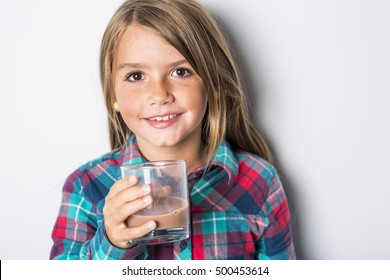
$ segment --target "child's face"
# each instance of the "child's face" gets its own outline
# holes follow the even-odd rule
[[[172,46],[162,38],[141,25],[129,26],[120,41],[118,46],[115,81],[115,93],[121,115],[129,129],[136,135],[139,146],[150,149],[163,147],[176,148],[199,147],[201,140],[201,123],[206,110],[207,100],[202,80],[182,55]]]

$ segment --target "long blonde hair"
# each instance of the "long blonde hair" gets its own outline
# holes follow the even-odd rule
[[[254,153],[271,162],[272,158],[270,150],[264,138],[251,122],[249,117],[245,98],[236,65],[227,42],[215,20],[205,8],[196,0],[127,0],[119,8],[113,16],[108,25],[102,40],[100,58],[100,76],[108,114],[110,142],[112,150],[124,147],[128,138],[132,133],[126,125],[120,114],[114,110],[113,105],[115,101],[114,86],[114,77],[116,53],[119,41],[126,28],[133,23],[137,23],[149,28],[161,36],[181,53],[203,80],[208,98],[207,110],[202,125],[202,136],[208,163],[212,159],[213,155],[225,138],[234,149]]]

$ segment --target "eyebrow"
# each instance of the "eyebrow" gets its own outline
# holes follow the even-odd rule
[[[124,69],[125,68],[148,68],[148,65],[140,63],[122,63],[118,65],[117,69],[120,70]],[[176,67],[183,64],[188,63],[188,61],[184,59],[182,60],[176,61],[169,64],[168,66],[171,67]]]

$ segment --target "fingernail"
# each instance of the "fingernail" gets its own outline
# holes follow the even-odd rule
[[[150,185],[143,185],[142,188],[141,188],[144,193],[149,193],[150,191]]]
[[[147,196],[143,198],[143,202],[146,203],[150,203],[152,200],[151,196]]]
[[[131,184],[135,184],[137,181],[137,177],[134,175],[130,175],[129,179],[129,183]]]
[[[154,221],[150,221],[147,223],[147,227],[152,230],[153,229],[156,227],[156,222]]]

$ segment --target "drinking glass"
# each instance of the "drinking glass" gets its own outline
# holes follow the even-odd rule
[[[189,203],[186,168],[186,164],[184,160],[165,160],[123,165],[121,168],[122,179],[131,175],[135,175],[138,179],[137,185],[149,185],[151,188],[151,194],[153,201],[151,205],[130,216],[126,220],[127,226],[132,227],[141,225],[151,220],[155,221],[157,226],[154,230],[144,236],[130,240],[131,243],[146,244],[156,244],[180,241],[189,237]]]

